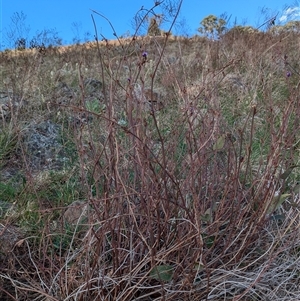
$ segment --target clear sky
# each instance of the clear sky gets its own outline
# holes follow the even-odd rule
[[[0,0],[0,25],[1,49],[6,48],[11,41],[7,38],[7,33],[14,29],[12,17],[15,13],[23,14],[26,18],[21,30],[30,38],[40,31],[54,29],[62,40],[63,44],[71,44],[74,38],[83,41],[86,37],[92,40],[95,33],[91,15],[93,10],[97,11],[109,19],[115,28],[117,35],[134,34],[133,24],[133,20],[136,13],[143,7],[149,9],[153,6],[154,0],[42,0]],[[261,10],[267,9],[266,14],[270,15],[278,13],[277,21],[287,21],[290,17],[299,18],[300,12],[300,7],[299,2],[290,0],[188,0],[183,0],[182,8],[180,14],[179,19],[184,25],[182,32],[191,36],[197,34],[197,29],[201,20],[209,14],[213,14],[219,16],[224,13],[231,17],[229,22],[244,25],[258,26],[266,20]],[[98,32],[109,39],[114,38],[113,33],[106,20],[94,14]],[[165,4],[169,2],[177,3],[180,0],[164,0]],[[178,33],[179,28],[172,30],[174,34]],[[160,13],[160,9],[156,9],[156,13]],[[86,33],[90,34],[89,38]]]

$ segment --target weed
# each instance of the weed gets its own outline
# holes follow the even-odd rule
[[[297,53],[299,36],[289,33],[274,35],[270,32],[238,32],[221,35],[216,42],[205,38],[176,38],[169,36],[136,36],[111,42],[98,40],[94,43],[46,51],[42,63],[31,69],[32,55],[23,51],[19,57],[13,55],[3,68],[11,86],[33,101],[17,115],[12,115],[11,122],[19,128],[27,128],[37,119],[59,124],[59,137],[55,140],[62,150],[59,154],[69,159],[55,169],[31,170],[29,166],[22,139],[4,126],[0,135],[0,158],[2,167],[11,163],[13,153],[19,148],[18,164],[23,167],[24,185],[17,189],[7,180],[0,183],[0,199],[7,203],[14,202],[15,206],[6,216],[0,216],[2,224],[15,223],[27,232],[10,254],[10,259],[0,271],[0,279],[6,287],[0,290],[0,295],[23,296],[22,299],[75,300],[238,300],[292,299],[300,296],[299,287],[299,118],[300,110]],[[26,77],[15,78],[14,68],[25,70]],[[142,23],[152,11],[140,15]],[[292,71],[286,77],[286,64]],[[169,31],[176,20],[176,13]],[[37,130],[43,134],[43,126]]]

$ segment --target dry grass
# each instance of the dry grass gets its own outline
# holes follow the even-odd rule
[[[10,155],[0,159],[4,167],[12,166],[17,155],[24,172],[24,182],[15,188],[14,194],[1,194],[16,205],[0,221],[5,225],[14,224],[24,228],[27,234],[3,258],[0,268],[0,295],[3,300],[262,300],[300,300],[299,229],[299,117],[300,112],[298,50],[300,38],[295,32],[273,37],[268,33],[246,34],[226,35],[218,41],[210,41],[203,38],[184,39],[148,38],[131,39],[122,45],[110,43],[94,45],[79,45],[65,49],[46,49],[46,53],[1,53],[1,70],[5,84],[0,88],[18,95],[21,106],[11,105],[10,117],[2,120],[1,134],[13,129],[20,140],[11,146]],[[31,172],[22,145],[22,132],[34,120],[51,120],[61,125],[65,150],[76,157],[63,171],[50,174]],[[75,218],[69,223],[64,213],[67,205],[77,200]],[[88,77],[100,81],[95,93],[90,93],[85,81]],[[56,87],[68,87],[68,97],[61,89]],[[289,77],[285,76],[288,70],[293,74]],[[37,186],[37,176],[42,177]]]

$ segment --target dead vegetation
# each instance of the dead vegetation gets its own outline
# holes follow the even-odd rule
[[[0,280],[0,300],[275,300],[300,300],[299,281],[299,113],[299,35],[293,32],[279,35],[264,33],[236,33],[215,41],[197,37],[192,39],[163,37],[130,38],[119,44],[110,42],[49,49],[42,53],[34,51],[5,52],[0,54],[0,66],[3,79],[1,89],[6,96],[7,116],[2,115],[0,134],[0,159],[1,175],[0,200],[9,205],[1,207],[0,246],[4,244],[8,232],[22,230],[22,235],[10,241],[10,250],[1,247]]]

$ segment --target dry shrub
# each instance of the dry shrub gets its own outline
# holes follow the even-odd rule
[[[299,37],[278,37],[256,32],[245,37],[228,36],[219,41],[200,40],[203,53],[191,56],[190,50],[199,47],[199,40],[179,40],[168,42],[168,37],[139,42],[132,40],[123,47],[98,45],[84,50],[70,49],[59,57],[60,65],[67,57],[71,62],[79,54],[83,62],[87,61],[86,54],[95,64],[94,74],[101,74],[104,111],[87,110],[84,82],[85,62],[77,66],[77,73],[66,76],[69,81],[78,76],[77,105],[61,105],[66,109],[82,116],[90,115],[92,121],[80,124],[74,131],[74,141],[78,155],[77,167],[84,193],[84,220],[68,226],[61,218],[56,228],[51,226],[56,219],[49,213],[40,214],[40,219],[45,221],[41,232],[22,240],[23,259],[18,259],[19,253],[13,250],[11,260],[1,269],[2,295],[21,296],[18,300],[28,300],[29,296],[42,300],[264,300],[299,300],[299,211],[297,186],[299,157],[299,79],[294,51]],[[163,106],[156,110],[148,103],[160,94],[156,91],[163,91]],[[285,69],[294,70],[292,77],[285,77]],[[179,57],[175,64],[170,63],[170,56]],[[14,287],[14,293],[7,287],[10,282]]]

